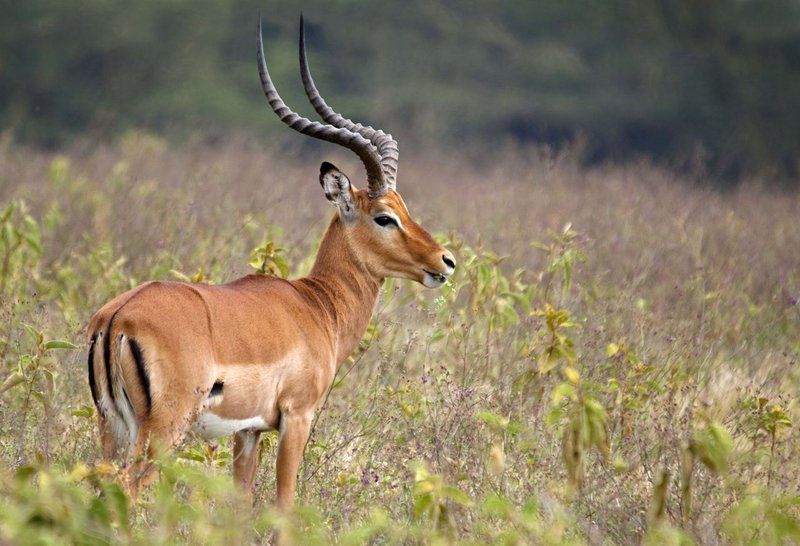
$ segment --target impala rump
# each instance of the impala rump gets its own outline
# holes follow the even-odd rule
[[[101,351],[95,351],[97,343],[109,339],[109,330],[93,334],[90,346],[88,363],[90,388],[92,392],[94,402],[101,420],[101,428],[111,441],[104,449],[114,455],[127,455],[138,434],[138,419],[123,370],[113,357],[111,343],[107,344],[110,349]],[[140,349],[135,341],[120,334],[116,343],[117,353],[121,356],[123,352],[129,354],[137,371],[142,370],[139,376],[140,388],[146,393],[146,397],[149,401],[149,384]]]

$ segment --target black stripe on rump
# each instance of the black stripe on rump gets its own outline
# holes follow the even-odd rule
[[[88,353],[88,377],[91,394],[95,407],[99,408],[96,383],[95,383],[94,360],[94,352],[97,336],[96,332],[91,338]]]
[[[112,315],[108,323],[105,339],[103,340],[104,344],[103,351],[105,363],[105,370],[110,400],[113,407],[115,404],[115,398],[112,381],[111,368],[111,334],[114,320],[117,315],[130,301],[152,285],[151,284],[141,288],[136,292],[121,305],[117,309]],[[149,389],[146,389],[147,396],[149,402]],[[142,384],[149,384],[149,380]]]
[[[140,383],[146,399],[146,414],[150,413],[152,406],[152,401],[150,389],[150,382],[141,348],[134,338],[128,338],[128,342],[130,347],[133,358],[135,362]]]
[[[105,371],[109,397],[112,405],[115,403],[115,397],[112,383],[111,366],[111,331],[114,319],[122,306],[111,316],[108,325],[106,334],[103,340],[104,344],[103,351]]]
[[[217,396],[222,394],[224,383],[219,381],[218,381],[213,384],[213,385],[211,390],[209,394],[209,398]]]

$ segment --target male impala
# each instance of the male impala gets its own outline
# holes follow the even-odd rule
[[[398,157],[397,143],[387,133],[349,121],[331,109],[319,94],[308,69],[301,17],[300,38],[301,72],[306,94],[324,123],[309,121],[285,106],[270,77],[264,57],[260,20],[258,28],[258,59],[261,84],[271,107],[284,123],[300,133],[344,146],[357,154],[366,168],[367,189],[357,190],[340,170],[324,161],[318,177],[327,199],[338,207],[321,242],[314,266],[307,277],[291,281],[269,276],[251,275],[220,286],[161,281],[148,282],[111,300],[92,317],[89,326],[88,374],[91,391],[97,409],[104,458],[132,456],[134,461],[126,470],[126,484],[134,492],[154,478],[152,459],[156,450],[175,447],[191,428],[206,439],[233,434],[233,479],[252,493],[259,457],[258,443],[262,431],[280,430],[277,460],[277,503],[284,508],[293,505],[297,473],[314,415],[338,368],[363,337],[384,277],[412,278],[428,287],[440,287],[455,269],[455,258],[413,220],[395,187]]]

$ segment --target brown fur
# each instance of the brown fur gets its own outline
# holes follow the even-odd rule
[[[220,286],[161,281],[148,282],[110,301],[91,318],[88,336],[110,337],[111,380],[124,386],[123,401],[117,396],[114,404],[103,403],[109,396],[103,350],[95,350],[92,364],[100,400],[99,421],[104,457],[111,458],[123,450],[110,429],[111,421],[119,424],[128,397],[138,428],[133,446],[134,463],[127,470],[126,482],[133,492],[153,479],[151,460],[158,450],[169,449],[179,443],[201,412],[206,411],[222,419],[262,418],[266,427],[234,432],[234,480],[251,492],[259,458],[258,439],[262,429],[281,429],[277,461],[277,499],[280,506],[290,506],[294,501],[296,476],[313,417],[340,365],[358,344],[366,329],[383,279],[389,276],[424,281],[425,270],[446,275],[453,271],[442,260],[454,258],[412,219],[399,195],[391,190],[378,199],[370,199],[366,191],[355,191],[346,179],[346,190],[357,208],[357,215],[335,214],[326,232],[310,275],[291,281],[268,276],[250,275]],[[125,338],[133,338],[141,348],[150,385],[152,408],[147,412],[146,395]],[[396,215],[403,229],[381,228],[374,223],[373,217],[383,211]],[[223,384],[220,402],[207,398],[215,382]]]

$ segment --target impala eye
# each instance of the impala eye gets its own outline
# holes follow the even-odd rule
[[[387,215],[379,215],[374,218],[374,220],[379,226],[385,227],[391,225],[398,226],[397,222],[394,218]]]

